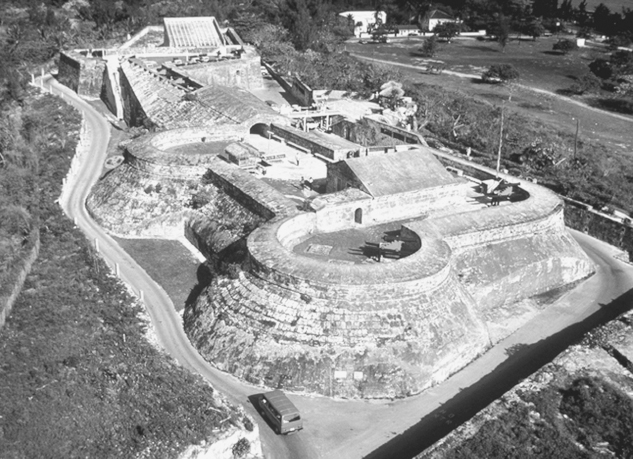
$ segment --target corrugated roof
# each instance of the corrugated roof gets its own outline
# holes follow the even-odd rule
[[[184,17],[182,18],[164,18],[165,31],[167,42],[170,47],[185,48],[194,48],[217,47],[224,45],[224,38],[214,17]]]
[[[345,162],[370,194],[375,197],[401,193],[444,185],[456,183],[456,179],[452,176],[427,148],[420,146],[413,150],[404,151],[357,158],[346,159]]]

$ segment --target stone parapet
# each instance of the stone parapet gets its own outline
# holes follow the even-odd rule
[[[270,186],[237,167],[216,157],[209,165],[207,177],[214,185],[221,189],[248,208],[266,219],[273,219],[276,215],[283,217],[298,213],[297,204]]]
[[[125,152],[125,158],[130,166],[149,173],[155,176],[180,178],[184,179],[201,178],[207,170],[216,160],[216,155],[211,153],[182,152],[178,153],[167,151],[170,147],[200,143],[204,140],[210,142],[216,141],[237,140],[241,138],[238,132],[231,133],[230,129],[219,132],[202,127],[166,131],[140,138],[127,145]]]

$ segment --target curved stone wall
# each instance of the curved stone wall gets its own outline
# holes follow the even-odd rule
[[[327,262],[299,255],[291,251],[293,247],[316,231],[316,213],[307,213],[281,220],[272,221],[255,230],[249,237],[247,244],[251,260],[252,273],[273,283],[310,296],[327,299],[334,298],[364,309],[371,308],[371,301],[385,294],[405,296],[435,289],[446,280],[450,271],[451,250],[446,242],[436,238],[427,237],[422,240],[420,249],[412,255],[392,263],[362,264],[351,265],[331,260]]]
[[[232,131],[229,127],[219,132],[201,127],[194,128],[169,130],[146,136],[135,140],[127,146],[124,154],[127,162],[131,166],[159,177],[198,178],[204,174],[216,157],[214,154],[204,153],[179,154],[167,151],[169,148],[204,142],[225,141],[240,141],[242,137],[238,130]]]
[[[217,278],[184,318],[190,339],[205,357],[220,368],[257,384],[349,397],[394,397],[410,395],[446,378],[483,352],[491,342],[481,319],[494,317],[495,308],[585,278],[593,272],[592,264],[565,230],[560,199],[551,192],[529,183],[521,183],[527,198],[508,206],[482,208],[457,214],[435,216],[406,223],[407,233],[419,236],[420,249],[408,257],[385,264],[347,264],[333,260],[324,261],[296,254],[292,248],[318,232],[318,214],[308,213],[277,217],[255,230],[248,238],[249,267],[235,279]]]

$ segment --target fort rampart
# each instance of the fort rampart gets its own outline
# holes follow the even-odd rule
[[[336,194],[324,198],[328,204],[314,212],[277,216],[251,233],[247,240],[248,268],[235,279],[217,279],[193,309],[184,314],[189,337],[204,355],[220,367],[252,382],[281,384],[290,389],[304,388],[321,394],[369,397],[412,394],[446,377],[485,350],[492,338],[485,332],[481,320],[498,307],[590,276],[593,266],[565,230],[562,217],[562,202],[556,195],[529,182],[518,182],[520,200],[504,206],[479,208],[443,216],[438,208],[407,207],[406,199],[419,203],[421,195],[391,196],[383,202],[358,192],[337,201]],[[294,247],[316,233],[377,224],[371,215],[387,214],[400,205],[406,210],[401,216],[422,216],[405,224],[407,236],[420,238],[418,251],[393,263],[353,264],[307,257],[293,251]],[[329,367],[345,377],[326,383]],[[366,217],[360,225],[356,217],[358,207]],[[438,196],[448,191],[437,187]],[[447,196],[457,196],[453,189]],[[435,199],[432,193],[424,199]]]

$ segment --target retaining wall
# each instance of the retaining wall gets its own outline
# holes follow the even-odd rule
[[[78,94],[94,97],[100,97],[103,85],[105,72],[105,60],[84,56],[78,53],[71,53],[61,52],[59,60],[57,80],[74,91]]]
[[[621,222],[595,211],[584,204],[569,200],[566,200],[564,216],[566,225],[610,244],[621,249],[627,253],[629,261],[633,261],[633,228],[630,223]]]
[[[253,52],[245,54],[239,59],[228,60],[210,63],[192,64],[182,67],[176,67],[171,70],[176,74],[181,74],[193,78],[197,81],[206,86],[211,85],[221,85],[231,87],[240,87],[251,90],[264,88],[261,72],[260,56]]]
[[[288,126],[281,126],[277,124],[271,124],[271,129],[272,133],[287,141],[295,144],[307,149],[312,153],[318,154],[335,161],[345,159],[349,153],[357,152],[363,148],[346,140],[342,139],[336,144],[335,139],[329,141],[309,131],[305,132]]]

